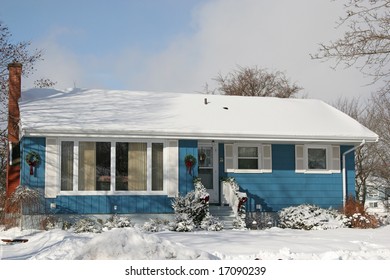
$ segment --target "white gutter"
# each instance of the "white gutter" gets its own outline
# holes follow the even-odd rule
[[[363,146],[366,142],[365,140],[362,140],[361,144],[358,146],[352,148],[343,153],[342,158],[343,163],[342,172],[343,180],[342,184],[343,188],[343,207],[345,207],[347,195],[347,183],[346,164],[346,155],[359,148]]]

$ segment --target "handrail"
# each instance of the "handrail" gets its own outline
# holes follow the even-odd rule
[[[240,211],[247,200],[247,194],[244,192],[240,192],[239,189],[240,189],[238,184],[237,183],[234,178],[229,178],[223,181],[223,193],[225,200],[232,209],[236,217],[237,217],[241,214]]]

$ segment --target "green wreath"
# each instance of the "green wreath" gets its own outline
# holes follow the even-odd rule
[[[196,159],[193,155],[189,154],[185,156],[184,161],[187,168],[189,174],[191,175],[192,173],[192,169],[196,164],[197,160]]]
[[[30,175],[33,175],[34,173],[34,167],[38,166],[40,162],[40,156],[37,152],[33,151],[30,151],[26,156],[25,160],[30,167]]]

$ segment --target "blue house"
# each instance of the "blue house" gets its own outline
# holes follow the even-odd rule
[[[246,211],[277,211],[285,207],[307,203],[315,204],[322,207],[341,207],[346,196],[354,193],[354,150],[358,145],[379,140],[377,135],[350,117],[321,101],[305,99],[289,99],[153,92],[137,92],[120,90],[76,89],[63,90],[45,89],[30,89],[22,92],[19,100],[20,118],[18,125],[20,145],[20,159],[19,184],[40,190],[43,203],[40,213],[75,214],[146,214],[173,213],[171,203],[173,198],[185,194],[194,189],[193,178],[198,176],[210,194],[210,203],[218,205],[225,203],[225,196],[220,178],[233,177],[247,196]],[[10,100],[18,100],[20,92],[20,77],[10,78]],[[13,64],[9,68],[12,77],[12,69],[22,66]],[[185,158],[195,158],[195,162],[185,162]],[[10,193],[15,183],[10,182],[8,186]],[[15,140],[10,140],[10,147],[15,146]]]

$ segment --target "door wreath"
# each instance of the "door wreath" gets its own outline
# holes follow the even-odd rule
[[[26,158],[25,158],[27,163],[30,167],[30,175],[33,175],[34,173],[34,168],[39,165],[40,161],[40,157],[38,153],[34,151],[30,151],[26,156]]]
[[[192,170],[194,166],[195,166],[197,161],[196,162],[196,158],[193,155],[189,154],[187,155],[186,155],[184,159],[185,165],[189,174],[192,175]]]

